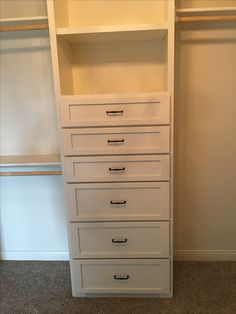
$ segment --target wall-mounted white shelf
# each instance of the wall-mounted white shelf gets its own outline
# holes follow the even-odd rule
[[[0,176],[31,176],[60,175],[62,174],[61,167],[60,155],[54,154],[48,155],[31,155],[9,156],[0,156]]]
[[[227,21],[231,21],[235,22],[236,20],[236,7],[211,7],[207,8],[193,8],[177,9],[176,13],[177,17],[176,21],[181,23],[196,22],[210,22],[221,21],[225,22]]]
[[[28,16],[26,17],[7,18],[1,18],[0,20],[0,24],[15,24],[19,23],[30,24],[34,22],[46,22],[48,21],[48,17],[46,16]]]
[[[217,14],[219,13],[224,14],[235,13],[236,11],[236,7],[208,7],[204,8],[193,8],[177,9],[176,11],[178,16],[186,16],[196,14],[206,14],[204,13],[211,14]]]
[[[9,18],[4,18],[0,19],[0,31],[4,32],[13,31],[35,30],[49,29],[48,28],[48,20],[47,16],[33,16],[31,17]]]
[[[6,156],[0,156],[0,167],[5,167],[32,166],[61,166],[60,155],[56,154],[51,154],[49,155],[28,155],[12,156],[14,155]]]
[[[131,41],[142,40],[159,40],[164,38],[167,34],[168,29],[166,24],[157,25],[155,24],[141,24],[137,25],[124,25],[106,26],[83,28],[79,27],[73,28],[57,28],[57,35],[71,43],[91,42],[114,41]]]

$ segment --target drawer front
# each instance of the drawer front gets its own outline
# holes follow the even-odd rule
[[[102,157],[65,157],[65,174],[67,182],[111,182],[134,181],[158,181],[169,180],[169,155],[155,155],[151,156],[124,156],[116,157],[118,156]]]
[[[170,193],[169,188],[169,182],[150,182],[146,183],[102,183],[96,184],[92,183],[88,184],[66,184],[69,216],[69,221],[101,221],[108,220],[112,221],[123,220],[162,220],[169,219],[170,215],[169,206]]]
[[[170,102],[169,97],[166,93],[165,95],[156,97],[145,97],[142,102],[133,100],[126,101],[122,100],[106,100],[94,104],[95,100],[89,102],[89,100],[85,101],[82,99],[67,99],[61,100],[61,118],[63,127],[78,127],[103,126],[148,125],[170,124]]]
[[[63,138],[64,154],[65,156],[82,155],[111,155],[134,154],[148,154],[169,153],[169,126],[164,126],[162,127],[140,127],[120,128],[74,129],[63,129]]]
[[[71,250],[73,258],[165,258],[169,257],[169,222],[134,222],[98,223],[71,223],[70,226]]]
[[[79,291],[82,293],[155,293],[169,293],[170,288],[169,284],[170,280],[170,267],[168,258],[160,260],[156,259],[124,260],[111,260],[72,260],[72,282],[74,291]]]

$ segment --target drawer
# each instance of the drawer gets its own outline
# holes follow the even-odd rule
[[[138,260],[134,259],[118,260],[106,260],[72,260],[71,264],[72,266],[72,279],[73,291],[78,292],[73,295],[76,296],[85,293],[154,293],[162,294],[170,292],[170,264],[168,259],[164,259],[160,260],[156,259],[142,259]]]
[[[112,223],[108,222],[102,223],[96,222],[94,223],[72,223],[69,225],[70,231],[71,246],[72,258],[165,258],[169,257],[169,222],[118,222]]]
[[[101,183],[79,184],[67,184],[66,188],[68,214],[69,221],[103,221],[134,220],[162,220],[169,219],[170,215],[169,204],[170,195],[169,182],[148,182],[138,183]]]
[[[111,182],[134,181],[158,181],[169,180],[169,155],[151,155],[147,156],[129,156],[83,157],[66,157],[64,160],[66,182]]]
[[[61,100],[61,118],[63,127],[79,127],[102,126],[118,126],[151,125],[170,124],[170,96],[166,93],[162,93],[164,94],[134,97],[122,97],[118,96],[108,97],[96,95],[95,97],[63,97]]]
[[[83,155],[111,155],[134,154],[149,154],[168,153],[170,144],[169,126],[163,126],[161,127],[137,127],[115,128],[77,129],[63,129],[63,139],[64,155],[68,156]]]

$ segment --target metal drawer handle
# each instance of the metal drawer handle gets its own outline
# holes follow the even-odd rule
[[[126,141],[123,139],[119,139],[115,140],[107,140],[107,143],[111,145],[114,144],[122,144]]]
[[[108,167],[110,168],[109,169],[110,172],[114,172],[125,171],[125,167],[117,168]]]
[[[114,279],[117,280],[128,280],[130,276],[128,275],[124,276],[114,275]]]
[[[123,115],[123,110],[109,110],[105,112],[107,113],[105,114],[110,115]]]
[[[110,204],[113,205],[124,205],[128,202],[125,200],[123,201],[110,201]]]
[[[116,239],[112,239],[112,243],[127,243],[128,241],[128,239],[126,238],[124,239],[118,239],[120,240]]]

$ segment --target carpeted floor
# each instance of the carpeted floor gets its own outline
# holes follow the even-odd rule
[[[72,314],[76,313],[85,314],[137,314],[184,313],[188,314],[193,313],[232,314],[236,314],[236,262],[176,262],[174,266],[174,299],[142,298],[71,298],[71,292],[69,270],[69,264],[66,262],[25,262],[3,261],[0,264],[0,314],[28,314],[43,313],[48,314],[55,313]]]

